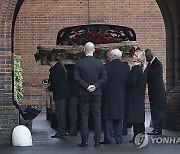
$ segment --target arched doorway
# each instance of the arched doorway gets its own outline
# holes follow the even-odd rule
[[[180,56],[179,54],[180,44],[179,38],[180,34],[179,26],[180,20],[178,17],[179,11],[179,1],[172,2],[169,0],[165,1],[161,0],[156,0],[157,4],[158,4],[163,16],[165,22],[166,34],[166,39],[167,71],[167,90],[171,92],[168,93],[168,103],[167,126],[168,129],[174,129],[179,130],[180,110],[180,103],[178,102],[180,95],[180,90],[179,85],[180,79],[179,68],[180,64],[179,60]],[[14,1],[0,0],[1,7],[0,14],[1,14],[0,23],[1,28],[0,29],[1,35],[0,35],[2,42],[0,50],[1,61],[0,65],[2,69],[1,78],[1,82],[2,84],[1,89],[1,93],[4,93],[5,95],[1,105],[1,109],[6,111],[7,108],[13,112],[4,112],[1,116],[5,117],[12,122],[11,124],[4,122],[1,127],[2,127],[1,132],[6,132],[4,136],[1,136],[4,143],[10,143],[10,136],[12,129],[17,123],[17,113],[11,104],[12,102],[11,100],[5,98],[11,98],[12,88],[13,84],[12,79],[13,81],[12,64],[12,54],[14,50],[14,31],[16,20],[17,15],[24,1],[25,0],[12,0]],[[100,17],[98,21],[96,18],[88,20],[88,21],[93,22],[104,22]],[[89,16],[87,7],[84,9],[85,15]],[[83,22],[87,22],[88,17],[85,17]],[[3,128],[8,127],[8,132]],[[77,21],[75,22],[79,23],[79,21],[76,17]],[[66,21],[63,17],[62,20]],[[83,4],[87,6],[88,4]],[[80,4],[82,3],[78,2]],[[66,26],[66,24],[63,25]]]

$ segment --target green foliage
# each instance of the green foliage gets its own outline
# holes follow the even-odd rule
[[[23,79],[22,74],[21,59],[21,56],[17,55],[15,55],[14,58],[14,94],[15,100],[16,98],[19,102],[21,98],[22,100],[23,95],[22,92],[23,88],[22,83]]]

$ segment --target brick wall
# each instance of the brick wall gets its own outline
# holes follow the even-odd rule
[[[19,124],[19,118],[18,113],[14,106],[12,106],[12,102],[11,99],[7,99],[6,97],[2,97],[1,95],[0,100],[0,145],[11,145],[11,140],[12,132],[13,128]]]
[[[78,25],[83,24],[92,24],[96,23],[120,25],[130,27],[134,29],[137,35],[137,41],[139,42],[139,46],[143,49],[150,48],[154,51],[156,56],[163,62],[164,68],[164,73],[166,68],[165,63],[166,59],[165,46],[165,32],[164,25],[161,13],[157,4],[155,0],[138,0],[134,1],[130,0],[118,0],[114,1],[110,0],[93,0],[89,1],[79,0],[35,0],[37,1],[30,0],[26,0],[23,4],[17,17],[15,28],[14,41],[14,48],[15,54],[20,54],[22,58],[23,76],[24,80],[23,84],[24,88],[24,96],[23,103],[40,104],[45,104],[45,92],[43,91],[44,87],[41,84],[42,79],[48,78],[48,66],[41,66],[37,63],[34,62],[34,58],[33,56],[36,51],[36,48],[39,44],[44,45],[55,45],[56,41],[56,37],[59,30],[66,27]]]
[[[179,128],[180,124],[180,103],[176,103],[179,102],[180,98],[179,91],[177,94],[176,92],[172,93],[174,92],[168,94],[168,104],[167,108],[168,108],[167,112],[166,123],[166,128],[169,130],[180,130],[180,126]]]
[[[16,111],[14,106],[12,106],[12,98],[11,100],[12,94],[12,62],[11,41],[11,29],[13,14],[14,7],[11,6],[15,6],[16,2],[15,0],[10,1],[6,0],[0,0],[0,145],[11,144],[11,136],[12,130],[17,124],[18,126],[18,112]]]

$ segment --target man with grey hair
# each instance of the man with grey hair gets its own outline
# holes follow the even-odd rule
[[[118,49],[115,49],[111,50],[111,55],[112,59],[121,59],[122,57],[122,52]]]
[[[115,138],[117,144],[123,143],[122,142],[122,119],[124,118],[125,106],[125,93],[126,83],[129,76],[130,70],[128,64],[121,62],[122,52],[118,49],[113,49],[110,56],[111,61],[106,64],[105,66],[107,74],[107,80],[105,86],[103,90],[102,104],[102,108],[101,112],[102,112],[103,125],[104,137],[104,141],[100,142],[102,144],[108,144],[112,143],[112,136],[113,136],[112,132],[114,132],[114,140]]]
[[[75,80],[79,83],[80,87],[79,88],[79,103],[81,115],[81,138],[82,142],[77,146],[82,147],[86,147],[88,144],[88,136],[89,138],[88,126],[89,110],[91,109],[92,114],[93,116],[95,133],[94,138],[95,142],[94,146],[97,147],[101,146],[100,145],[101,131],[101,115],[100,111],[102,92],[102,84],[106,81],[107,77],[106,71],[104,66],[102,62],[99,60],[93,57],[93,54],[95,50],[94,44],[91,42],[89,42],[85,44],[85,53],[86,57],[79,60],[75,66],[74,71],[74,76]]]

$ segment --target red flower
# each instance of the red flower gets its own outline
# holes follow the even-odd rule
[[[95,30],[91,30],[90,33],[92,35],[96,35],[98,32]]]
[[[52,49],[52,53],[58,53],[59,52],[58,49],[54,48]]]
[[[82,37],[81,42],[83,45],[87,43],[89,41],[85,38],[83,38]]]
[[[40,52],[38,56],[40,57],[38,58],[42,58],[46,56],[45,52]]]
[[[82,44],[81,43],[81,40],[78,38],[74,39],[73,38],[73,42],[78,45]]]
[[[68,53],[67,57],[71,59],[73,59],[75,55],[73,54],[75,53]]]
[[[113,37],[112,34],[106,32],[105,35],[105,37]]]
[[[107,42],[108,41],[104,38],[99,38],[101,39],[97,40],[97,43],[100,44],[106,44]]]
[[[101,49],[100,48],[96,48],[95,51],[96,54],[100,54],[101,53]]]
[[[134,48],[133,46],[130,50],[130,53],[133,54],[136,52],[135,46]]]
[[[152,63],[148,63],[147,67],[150,69],[153,67]]]
[[[65,53],[66,51],[66,49],[60,49],[59,52],[61,53]]]

